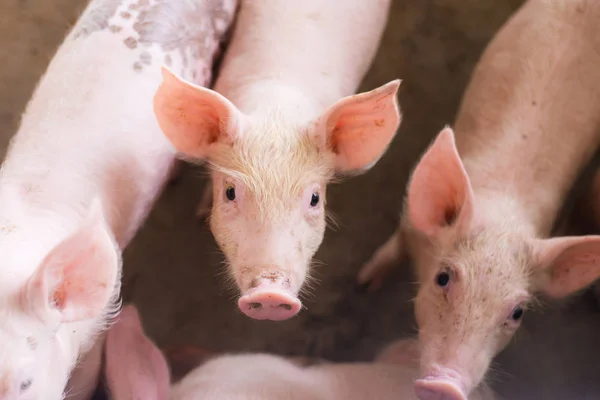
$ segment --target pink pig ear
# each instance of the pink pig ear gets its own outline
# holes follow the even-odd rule
[[[63,322],[70,322],[97,317],[103,313],[114,295],[118,293],[120,282],[121,258],[119,249],[107,226],[103,215],[101,202],[97,199],[92,202],[89,215],[79,229],[60,243],[43,259],[36,272],[28,282],[24,292],[29,309],[42,318],[56,317]]]
[[[394,80],[374,90],[344,98],[332,105],[317,122],[318,131],[327,142],[328,147],[335,153],[335,169],[340,172],[360,172],[371,168],[384,154],[395,135],[400,124],[401,118],[397,97],[400,80]]]
[[[438,135],[434,142],[423,156],[413,172],[408,188],[407,200],[408,204],[408,216],[413,227],[429,236],[433,236],[442,228],[456,223],[461,227],[470,220],[472,214],[473,200],[472,188],[468,177],[459,156],[455,143],[453,130],[449,127],[445,127]]]
[[[213,144],[220,141],[231,144],[240,131],[238,124],[241,122],[241,114],[234,105],[221,95],[209,89],[191,84],[178,77],[166,67],[162,67],[163,80],[154,97],[154,111],[161,130],[177,150],[184,155],[198,159],[203,159],[207,157]]]
[[[573,237],[562,237],[547,239],[536,239],[531,242],[534,258],[534,266],[539,274],[538,289],[547,295],[556,298],[562,298],[587,287],[600,277],[600,236],[575,236]]]
[[[132,305],[128,305],[123,309],[116,322],[110,329],[107,335],[105,359],[106,376],[108,387],[113,400],[167,400],[170,382],[168,366],[164,357],[159,349],[145,334],[137,309]]]

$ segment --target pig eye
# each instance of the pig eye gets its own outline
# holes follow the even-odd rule
[[[232,186],[228,186],[225,191],[226,198],[230,201],[234,201],[236,197],[235,188]]]
[[[448,272],[444,271],[441,271],[436,277],[436,281],[437,285],[443,288],[447,286],[449,284],[450,280],[450,276]]]
[[[521,306],[517,306],[513,311],[511,315],[511,317],[514,321],[518,321],[522,319],[524,312],[523,308]]]
[[[315,192],[316,193],[313,193],[311,198],[310,205],[312,207],[313,207],[317,206],[320,200],[320,198],[319,193]]]
[[[28,379],[24,381],[23,381],[20,386],[20,391],[22,392],[27,390],[32,384],[33,380],[32,379]]]

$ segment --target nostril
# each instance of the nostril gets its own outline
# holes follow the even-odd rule
[[[277,307],[281,308],[286,309],[284,310],[291,311],[292,309],[292,305],[288,304],[281,304]]]
[[[262,308],[262,304],[257,302],[253,302],[249,303],[249,308],[251,309],[260,310]]]

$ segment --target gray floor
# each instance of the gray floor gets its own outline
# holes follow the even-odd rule
[[[415,333],[410,300],[413,288],[407,271],[399,269],[394,278],[379,294],[365,295],[353,286],[354,275],[361,264],[394,228],[403,191],[410,169],[431,138],[443,125],[452,121],[471,69],[491,36],[521,2],[517,0],[396,0],[381,49],[362,89],[372,88],[396,77],[404,78],[400,98],[405,117],[398,137],[383,160],[366,175],[337,185],[330,190],[328,201],[340,224],[338,231],[329,231],[317,257],[327,264],[318,271],[321,281],[310,298],[305,300],[308,309],[295,319],[281,323],[257,322],[244,317],[236,309],[233,292],[225,289],[219,266],[221,258],[207,226],[193,218],[194,207],[205,181],[200,170],[189,166],[179,181],[167,189],[143,229],[125,255],[124,297],[139,305],[149,331],[159,344],[195,344],[221,350],[265,350],[288,354],[304,354],[340,360],[369,359],[376,349],[391,339]],[[561,307],[548,307],[527,315],[526,322],[516,339],[498,359],[492,377],[498,392],[508,399],[600,399],[600,370],[597,339],[600,329],[600,312],[590,296],[586,295]],[[0,147],[2,154],[33,88],[67,29],[75,20],[87,0],[1,0],[0,10]]]

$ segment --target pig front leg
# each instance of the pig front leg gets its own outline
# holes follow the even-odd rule
[[[174,184],[181,175],[182,171],[182,162],[179,160],[174,160],[170,169],[168,178],[167,179],[168,184]]]
[[[400,263],[404,256],[404,247],[402,229],[399,225],[397,229],[383,245],[379,247],[370,260],[366,262],[360,270],[358,274],[357,280],[360,285],[368,284],[369,291],[377,291],[381,286],[385,277],[391,272],[395,264]]]
[[[213,189],[212,180],[210,177],[207,181],[200,200],[197,206],[196,211],[196,217],[200,219],[205,219],[209,215],[212,206],[213,196]]]
[[[68,382],[65,393],[69,393],[68,400],[86,400],[91,399],[99,384],[103,359],[104,346],[106,338],[106,332],[104,332],[96,338],[94,346],[82,357],[73,372]]]
[[[573,211],[566,222],[567,227],[563,229],[566,232],[563,234],[597,234],[600,230],[600,167],[595,172],[589,187],[585,191],[583,196],[577,202]],[[600,280],[592,286],[592,291],[600,308]],[[559,228],[557,235],[563,235]]]

